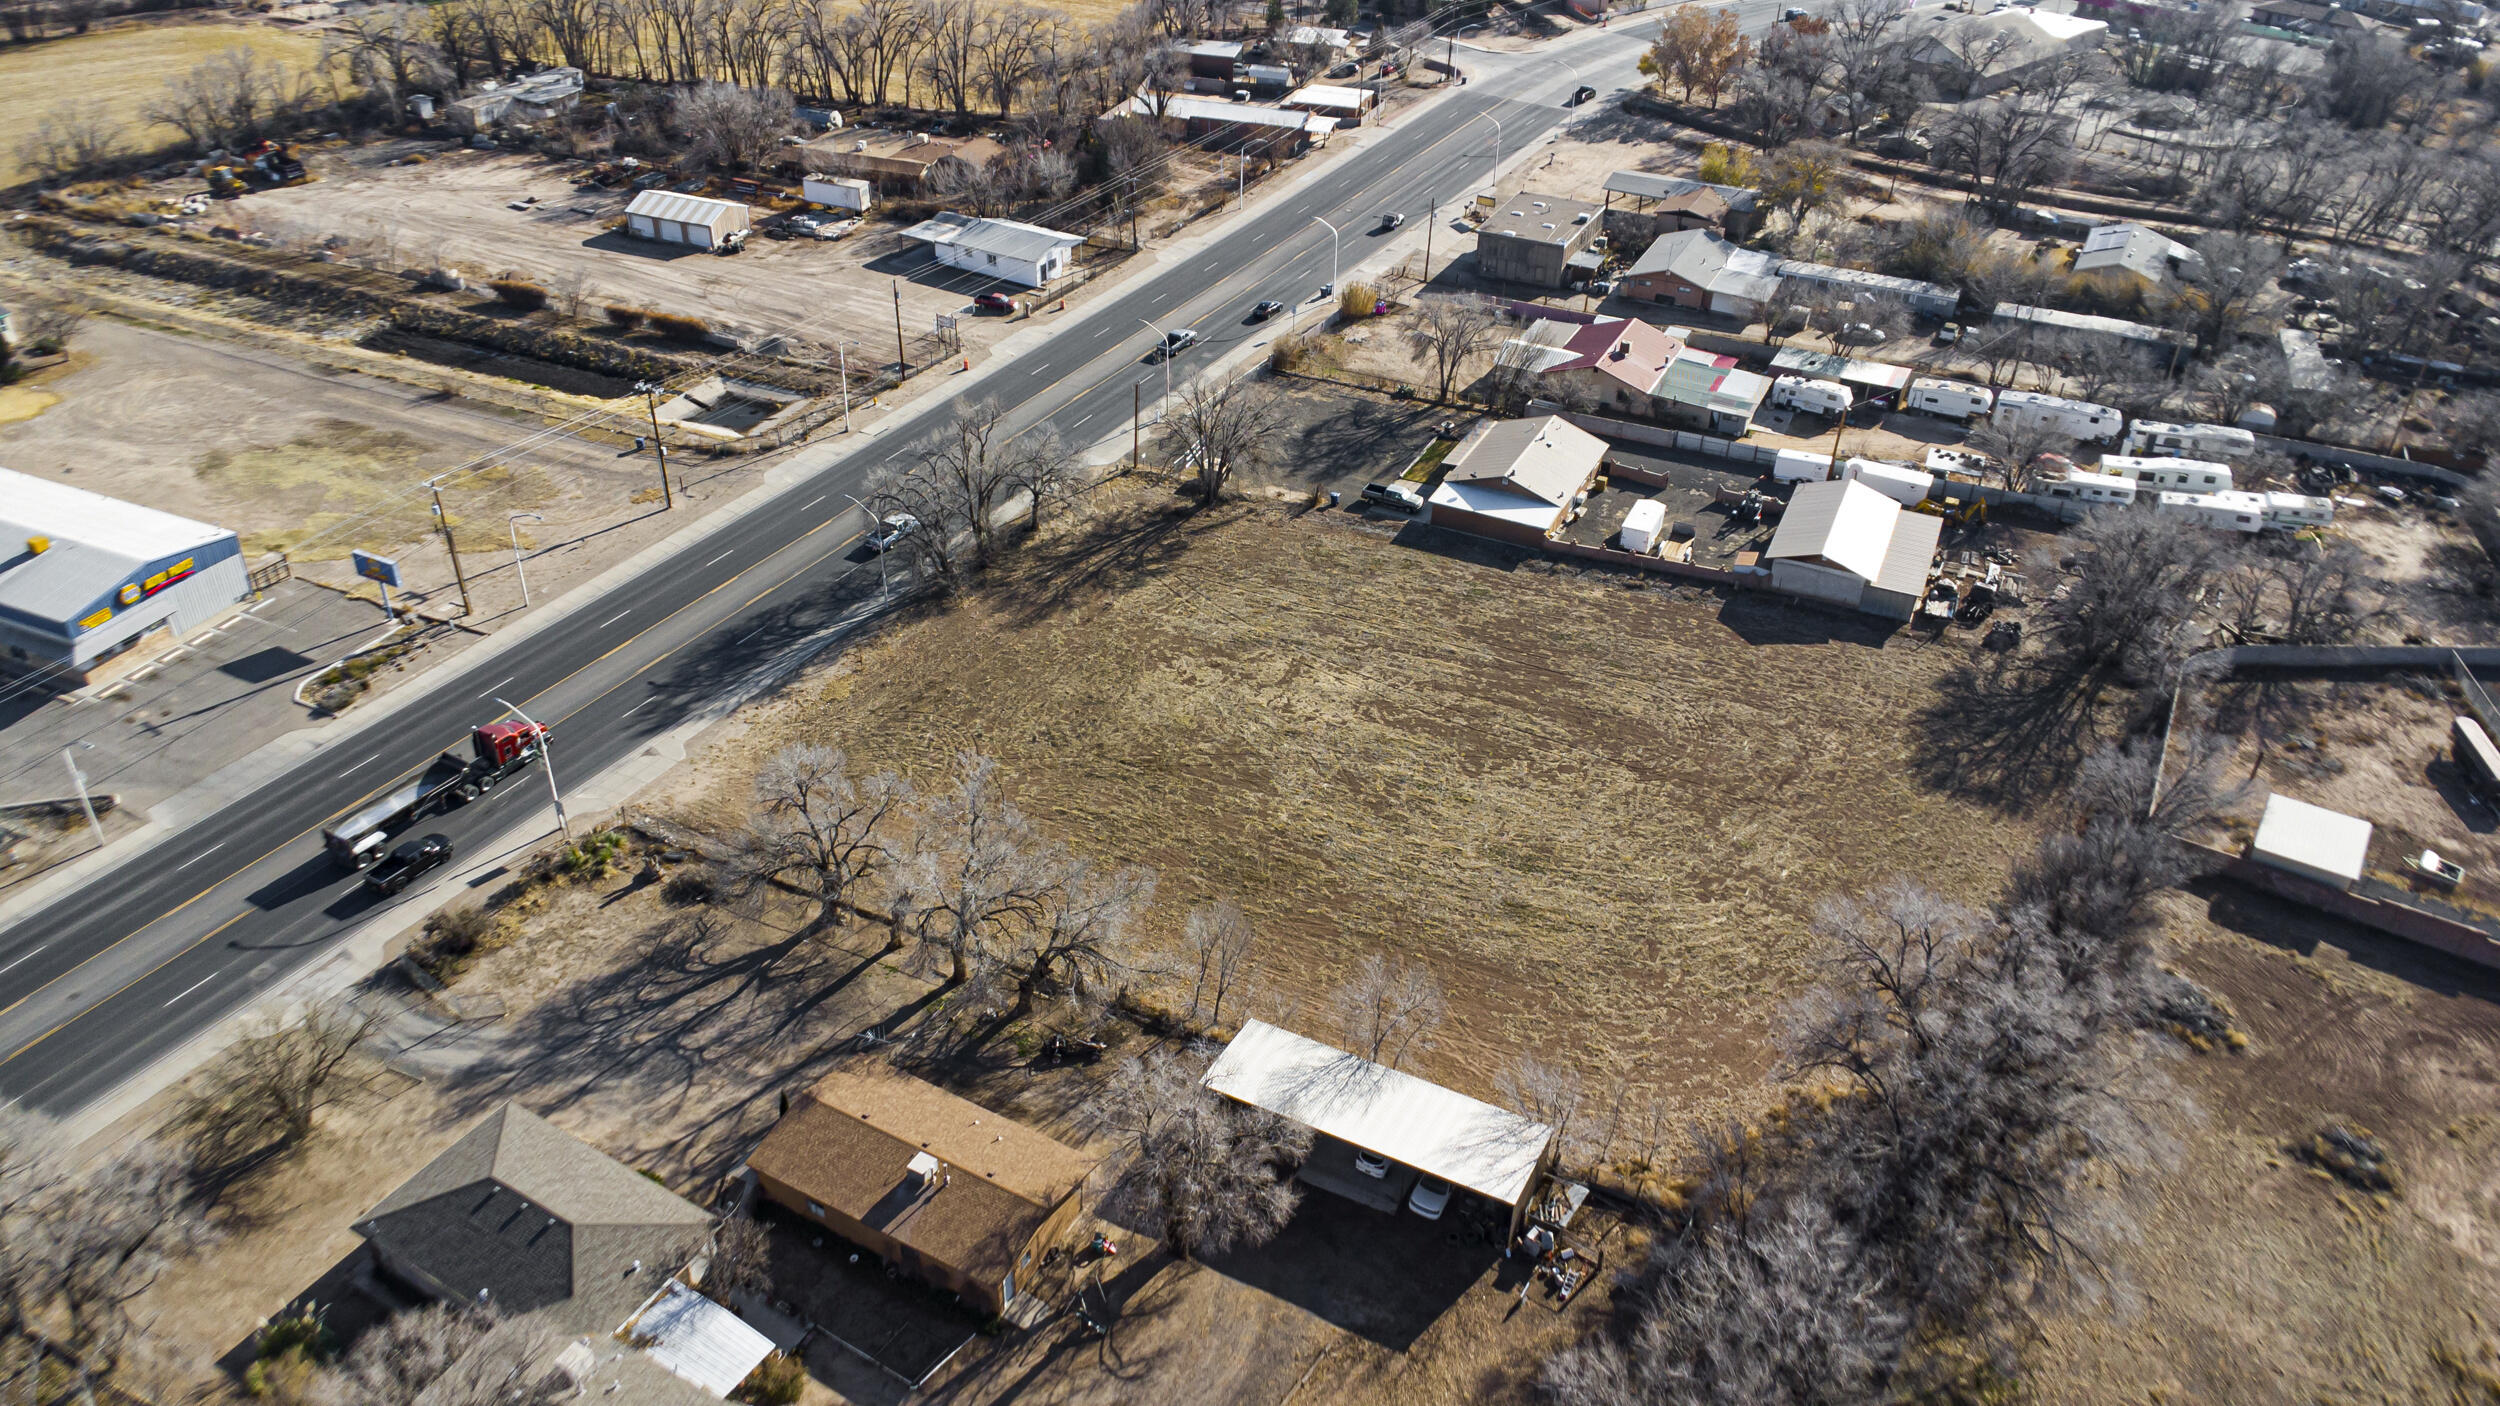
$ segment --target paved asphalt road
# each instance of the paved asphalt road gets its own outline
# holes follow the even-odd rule
[[[352,804],[421,767],[510,700],[553,727],[558,776],[578,780],[629,756],[785,647],[812,635],[877,593],[876,567],[858,549],[862,518],[844,499],[884,464],[917,453],[951,410],[941,395],[880,433],[801,450],[815,470],[777,502],[724,525],[602,601],[565,602],[571,621],[512,652],[447,669],[430,706],[317,753],[260,791],[12,925],[0,938],[0,1094],[68,1116],[323,954],[373,913],[372,902],[321,853],[317,828]],[[1380,216],[1392,209],[1420,221],[1436,196],[1445,211],[1488,181],[1496,120],[1504,153],[1514,153],[1571,114],[1559,104],[1580,81],[1607,91],[1633,83],[1642,25],[1630,20],[1526,54],[1472,53],[1469,81],[1188,258],[1154,272],[990,377],[980,393],[1011,406],[1011,429],[1050,420],[1073,445],[1105,439],[1130,414],[1133,384],[1155,396],[1161,372],[1141,361],[1153,337],[1140,322],[1199,328],[1205,339],[1174,371],[1278,329],[1245,322],[1262,298],[1303,306],[1331,276],[1326,216],[1344,232],[1338,255],[1348,267],[1373,248]],[[426,821],[467,851],[545,800],[542,777],[531,771],[470,806]],[[1738,11],[1752,29],[1771,18],[1771,4],[1746,3]]]

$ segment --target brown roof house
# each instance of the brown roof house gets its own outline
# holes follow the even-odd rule
[[[1446,472],[1427,500],[1433,525],[1535,547],[1569,518],[1605,461],[1607,442],[1557,415],[1480,423],[1445,460]]]
[[[517,1105],[507,1102],[371,1209],[357,1225],[386,1275],[433,1299],[490,1305],[509,1315],[538,1313],[563,1333],[607,1335],[623,1324],[708,1244],[713,1225],[710,1214]]]
[[[946,138],[912,131],[856,130],[838,131],[808,142],[800,150],[808,174],[864,178],[876,182],[882,193],[915,194],[927,190],[932,179],[942,186],[950,175],[983,168],[1007,153],[1004,146],[988,137]]]
[[[1081,1205],[1080,1191],[1097,1160],[1015,1121],[919,1080],[872,1067],[829,1073],[792,1106],[748,1159],[748,1170],[764,1197],[936,1285],[950,1289],[975,1309],[999,1316],[1015,1309],[1020,1283],[1029,1283],[1034,1262],[1069,1227]]]

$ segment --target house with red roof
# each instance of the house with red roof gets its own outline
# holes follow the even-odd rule
[[[1540,397],[1589,412],[1671,424],[1731,438],[1745,433],[1769,389],[1768,378],[1740,369],[1736,358],[1692,347],[1686,329],[1659,327],[1631,318],[1603,318],[1583,323],[1560,319],[1540,319],[1506,344],[1501,359],[1515,373],[1534,377]]]

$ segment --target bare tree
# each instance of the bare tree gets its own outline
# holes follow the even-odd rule
[[[770,1236],[763,1224],[750,1216],[734,1213],[724,1217],[714,1231],[702,1288],[714,1299],[728,1306],[740,1292],[763,1294],[770,1285]]]
[[[1036,858],[1041,843],[1023,814],[1005,798],[994,759],[969,751],[957,754],[955,787],[926,804],[915,818],[911,840],[894,867],[888,886],[898,931],[916,938],[921,960],[946,959],[952,983],[961,984],[992,973],[1013,934],[1040,919],[1052,873]]]
[[[2052,183],[2063,174],[2072,147],[2073,119],[2050,104],[2017,91],[1959,105],[1936,127],[1936,160],[1969,178],[1983,204],[2003,215],[2040,185]]]
[[[1119,1190],[1134,1198],[1138,1211],[1158,1225],[1165,1247],[1189,1260],[1264,1243],[1281,1231],[1300,1202],[1291,1172],[1309,1152],[1310,1131],[1277,1116],[1224,1098],[1201,1085],[1206,1062],[1198,1056],[1160,1048],[1126,1062],[1107,1081],[1093,1108],[1097,1122],[1124,1146]]]
[[[1495,1076],[1495,1087],[1503,1102],[1515,1111],[1554,1129],[1557,1143],[1569,1154],[1575,1147],[1572,1136],[1584,1094],[1584,1080],[1577,1067],[1524,1052]]]
[[[2071,455],[2077,442],[2051,425],[2036,421],[1999,422],[1993,419],[1983,423],[1969,435],[1968,446],[1994,459],[2001,466],[2008,489],[2019,492],[2031,492],[2038,470],[2047,455]]]
[[[790,130],[795,120],[794,106],[788,93],[768,88],[743,88],[728,83],[704,82],[677,94],[671,106],[671,121],[687,142],[691,159],[728,169],[752,169],[777,150],[778,139]]]
[[[1422,963],[1401,959],[1393,964],[1377,952],[1363,957],[1350,977],[1331,996],[1349,1049],[1365,1058],[1395,1068],[1410,1051],[1431,1048],[1433,1034],[1447,1015],[1447,1002],[1439,982]]]
[[[1183,933],[1183,952],[1192,980],[1188,1021],[1194,1027],[1220,1031],[1226,1001],[1248,983],[1256,933],[1240,909],[1227,901],[1197,907],[1188,916]]]
[[[2282,261],[2274,243],[2236,234],[2216,233],[2207,235],[2199,244],[2200,265],[2180,294],[2182,318],[2212,353],[2224,349],[2251,302],[2271,288]]]
[[[1788,232],[1792,237],[1814,213],[1836,206],[1845,193],[1843,183],[1848,168],[1848,153],[1835,145],[1818,141],[1798,141],[1779,147],[1763,160],[1760,177],[1761,200],[1770,210],[1786,212],[1789,220]]]
[[[574,1397],[577,1389],[551,1366],[556,1339],[552,1331],[536,1319],[504,1319],[479,1306],[436,1304],[390,1317],[360,1337],[345,1359],[315,1382],[313,1395],[319,1406],[545,1406]]]
[[[32,354],[50,355],[68,350],[76,334],[92,314],[92,306],[78,296],[44,298],[25,304],[20,309],[18,334],[22,350]]]
[[[1501,319],[1497,307],[1489,299],[1472,296],[1418,298],[1413,319],[1404,333],[1411,351],[1430,359],[1436,375],[1436,399],[1446,400],[1466,361],[1484,349],[1494,337]]]
[[[811,928],[841,925],[859,890],[893,859],[891,824],[910,808],[914,795],[907,781],[889,771],[855,780],[840,749],[805,743],[781,748],[758,770],[754,784],[756,806],[733,845],[727,866],[733,883],[751,899],[760,899],[771,886],[786,886],[804,894],[816,909]]]
[[[127,133],[109,103],[101,99],[62,101],[45,112],[18,145],[19,163],[43,180],[59,181],[103,173],[126,149]]]
[[[138,1331],[128,1307],[155,1282],[167,1262],[213,1238],[192,1192],[192,1168],[182,1155],[150,1139],[132,1141],[93,1166],[80,1168],[49,1119],[0,1104],[0,1316],[0,1325],[14,1334],[35,1327],[91,1374],[108,1373]]]
[[[994,558],[1001,515],[1017,489],[1036,476],[1032,458],[1056,440],[1038,441],[1029,448],[1004,428],[1005,410],[993,401],[977,401],[961,407],[936,447],[922,453],[908,471],[881,480],[875,493],[879,499],[916,517],[922,527],[910,539],[916,560],[933,568],[941,581],[952,581],[957,573],[956,541],[970,539],[972,569],[985,568]]]
[[[265,134],[289,101],[291,77],[249,48],[235,47],[167,80],[163,94],[145,110],[148,120],[175,128],[196,150],[240,149]]]
[[[1213,505],[1236,474],[1255,470],[1280,452],[1285,422],[1281,402],[1270,385],[1250,378],[1216,382],[1202,376],[1191,380],[1182,390],[1159,432],[1159,440],[1172,459],[1193,471],[1202,504]]]
[[[214,1172],[235,1170],[256,1154],[293,1148],[311,1133],[317,1114],[347,1092],[352,1065],[380,1021],[378,1014],[340,1003],[314,1006],[295,1021],[264,1019],[207,1067],[199,1088],[188,1096],[174,1118],[202,1169]]]
[[[1156,879],[1151,871],[1135,868],[1104,870],[1081,858],[1059,850],[1041,858],[1046,877],[1038,888],[1037,910],[1029,921],[1012,928],[999,960],[1016,986],[1016,1011],[1029,1010],[1036,995],[1047,989],[1064,993],[1084,1008],[1098,1007],[1137,969],[1138,923],[1151,903]]]

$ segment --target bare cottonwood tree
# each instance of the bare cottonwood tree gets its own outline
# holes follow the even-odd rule
[[[1992,420],[1983,423],[1968,436],[1969,447],[1992,458],[2001,468],[2008,488],[2017,492],[2030,492],[2043,460],[2050,455],[2071,455],[2077,442],[2052,425],[2036,421],[1999,422]]]
[[[1523,1052],[1495,1076],[1496,1093],[1508,1107],[1554,1129],[1557,1142],[1568,1156],[1577,1148],[1572,1135],[1584,1099],[1584,1080],[1577,1066]]]
[[[907,471],[879,480],[875,493],[881,507],[908,512],[919,520],[922,528],[910,538],[916,560],[930,567],[942,582],[953,582],[963,564],[956,559],[956,541],[971,541],[971,569],[985,568],[995,557],[1002,515],[1018,490],[1033,482],[1042,485],[1047,497],[1068,475],[1066,450],[1054,436],[1037,431],[1015,436],[1005,428],[1005,410],[994,401],[977,401],[961,407],[936,446],[922,453]]]
[[[994,759],[968,751],[957,754],[955,786],[930,800],[916,815],[910,840],[890,873],[889,896],[898,932],[917,940],[916,963],[947,962],[950,982],[961,984],[991,973],[1014,936],[1041,917],[1053,875],[1039,854],[1042,844],[1022,812],[1006,799]]]
[[[702,1289],[711,1297],[727,1306],[741,1292],[762,1294],[770,1284],[770,1235],[763,1224],[751,1216],[733,1213],[724,1217],[714,1230]]]
[[[1466,362],[1490,344],[1500,324],[1500,315],[1493,301],[1473,295],[1419,298],[1404,337],[1414,354],[1429,359],[1435,372],[1436,398],[1446,400]]]
[[[177,1151],[147,1138],[128,1143],[96,1164],[80,1167],[51,1120],[10,1105],[0,1105],[0,1329],[11,1335],[36,1328],[90,1374],[106,1374],[140,1330],[128,1311],[172,1260],[213,1238],[207,1222],[192,1194],[192,1165]]]
[[[1248,984],[1256,933],[1240,909],[1228,901],[1196,907],[1187,917],[1182,938],[1184,961],[1192,980],[1188,1020],[1193,1027],[1221,1030],[1225,1003]]]
[[[1133,1197],[1138,1212],[1156,1223],[1166,1249],[1189,1260],[1264,1243],[1281,1231],[1300,1202],[1292,1171],[1309,1152],[1310,1131],[1275,1115],[1221,1097],[1200,1084],[1207,1062],[1194,1054],[1159,1048],[1129,1061],[1116,1070],[1093,1105],[1096,1122],[1122,1145],[1119,1191]]]
[[[55,182],[101,173],[126,150],[127,133],[109,103],[101,99],[62,101],[45,112],[17,146],[20,164],[41,179]]]
[[[773,154],[779,138],[790,130],[795,120],[794,106],[788,93],[771,88],[743,88],[728,83],[704,82],[678,94],[671,105],[671,121],[688,142],[688,154],[695,160],[728,169],[750,169]]]
[[[1105,869],[1056,847],[1038,858],[1044,877],[1037,889],[1037,907],[1028,921],[1010,927],[998,962],[1016,989],[1016,1011],[1026,1011],[1044,990],[1062,993],[1087,1010],[1102,1005],[1138,968],[1139,923],[1152,900],[1156,880],[1152,871],[1136,868]]]
[[[1431,1048],[1432,1036],[1447,1014],[1447,1001],[1437,978],[1421,963],[1401,959],[1393,964],[1379,953],[1367,954],[1332,996],[1348,1048],[1367,1059],[1396,1068],[1411,1051]]]
[[[804,894],[817,910],[810,928],[841,925],[858,892],[892,860],[896,837],[889,832],[914,801],[910,784],[890,771],[854,779],[845,754],[833,747],[802,743],[780,749],[759,770],[755,779],[755,809],[733,844],[727,866],[734,885],[751,899],[760,899],[770,886],[786,886]]]
[[[314,1382],[313,1397],[318,1406],[544,1406],[573,1397],[577,1390],[550,1364],[557,1340],[551,1329],[532,1319],[503,1319],[489,1309],[473,1305],[436,1304],[390,1317],[360,1337],[345,1359]]]
[[[1157,435],[1172,462],[1187,466],[1194,475],[1201,503],[1211,505],[1219,500],[1234,475],[1254,471],[1281,453],[1285,420],[1280,399],[1269,384],[1251,377],[1218,382],[1199,376],[1183,387]]]
[[[187,1097],[174,1118],[202,1169],[214,1173],[236,1170],[256,1154],[292,1148],[310,1134],[318,1114],[348,1091],[353,1064],[379,1023],[379,1014],[340,1003],[317,1005],[296,1020],[262,1019],[204,1071],[200,1086]]]

